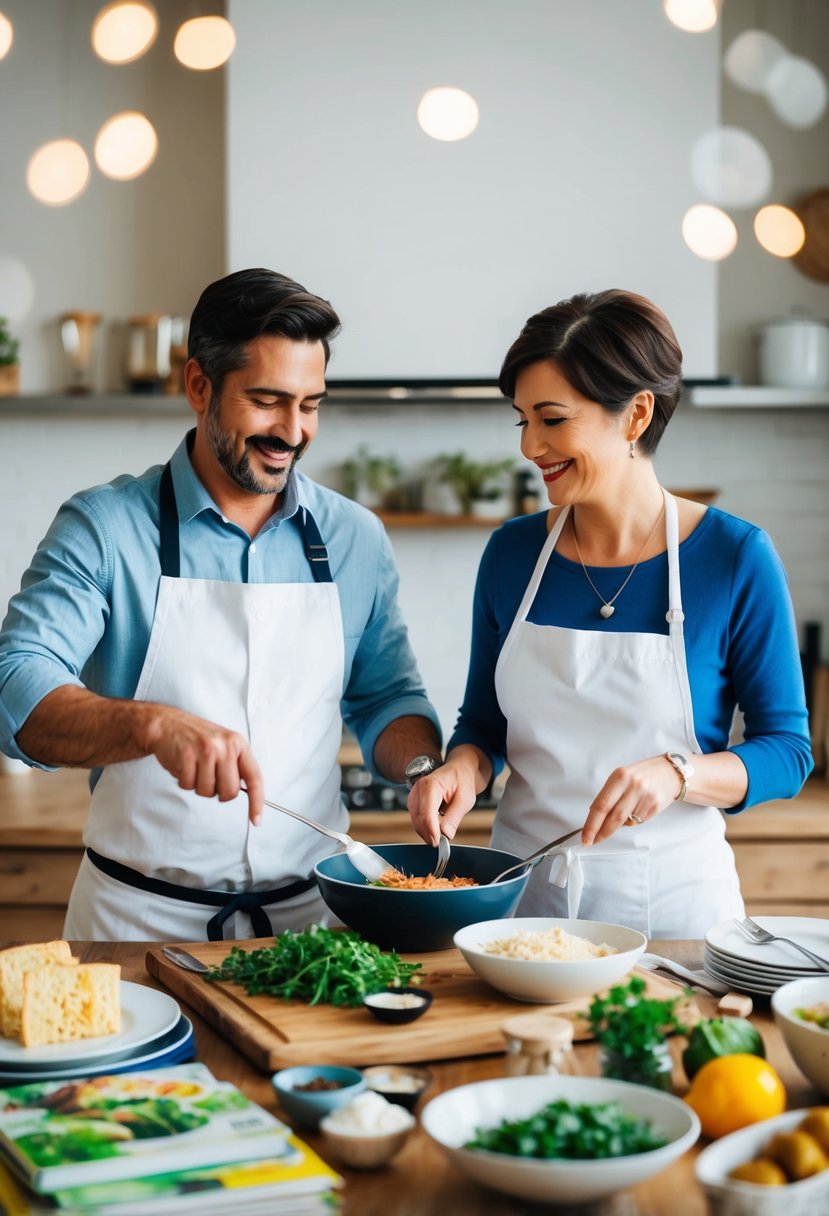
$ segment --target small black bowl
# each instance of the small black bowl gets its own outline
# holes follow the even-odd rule
[[[415,987],[401,987],[388,989],[363,997],[363,1004],[374,1017],[381,1021],[392,1024],[402,1024],[412,1022],[421,1016],[430,1006],[433,998],[431,992]],[[407,998],[406,1003],[399,1004],[394,1001],[398,997]],[[417,1003],[408,1003],[409,998],[417,998]]]
[[[421,1098],[432,1082],[432,1073],[427,1067],[408,1065],[382,1064],[363,1069],[363,1075],[369,1089],[381,1094],[388,1102],[402,1106],[412,1112]]]

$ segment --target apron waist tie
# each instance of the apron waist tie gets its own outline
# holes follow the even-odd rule
[[[567,890],[568,918],[577,920],[583,889],[586,882],[579,849],[567,848],[553,854],[550,873],[548,881]]]
[[[314,876],[272,889],[252,892],[224,892],[209,890],[199,890],[147,876],[117,861],[104,857],[88,846],[85,853],[93,865],[111,878],[138,889],[169,898],[221,908],[207,923],[207,941],[223,941],[223,924],[237,911],[249,913],[256,938],[274,936],[274,931],[263,906],[284,901],[312,889],[317,885]]]

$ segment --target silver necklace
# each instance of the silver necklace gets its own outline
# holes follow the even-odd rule
[[[574,513],[571,509],[570,517],[572,534],[577,554],[585,576],[592,589],[602,602],[600,614],[605,619],[609,619],[615,612],[614,603],[627,585],[639,564],[646,549],[655,533],[664,513],[664,501],[662,508],[632,567],[619,588],[610,600],[605,600],[594,583],[581,556],[576,533]]]

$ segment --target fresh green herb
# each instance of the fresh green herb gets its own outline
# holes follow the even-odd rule
[[[527,1120],[505,1121],[493,1129],[476,1129],[476,1137],[463,1146],[468,1149],[476,1149],[528,1158],[602,1159],[646,1152],[663,1146],[668,1142],[653,1130],[651,1124],[625,1112],[619,1103],[591,1104],[572,1104],[563,1099],[549,1104]]]
[[[272,947],[248,951],[235,946],[221,964],[210,969],[205,978],[216,981],[228,981],[242,985],[248,995],[264,994],[305,1001],[311,1005],[324,1003],[341,1006],[358,1006],[366,995],[391,987],[400,987],[419,982],[416,972],[421,969],[421,963],[405,963],[396,952],[384,952],[352,931],[334,931],[315,925],[303,932],[285,931],[277,936]]]
[[[683,1028],[676,1015],[676,1010],[681,998],[655,999],[643,996],[646,986],[643,977],[633,975],[627,985],[613,986],[607,994],[594,996],[588,1011],[590,1026],[597,1040],[609,1051],[627,1060],[634,1059],[647,1055],[665,1042],[666,1034]]]

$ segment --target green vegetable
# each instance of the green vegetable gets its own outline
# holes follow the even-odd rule
[[[625,1060],[634,1061],[650,1057],[655,1049],[665,1042],[666,1034],[683,1028],[676,1016],[676,1009],[682,998],[656,999],[643,996],[646,986],[644,979],[633,975],[627,985],[612,986],[606,996],[598,995],[594,997],[588,1011],[589,1022],[595,1037],[608,1051]]]
[[[352,931],[334,931],[315,925],[302,932],[286,931],[277,936],[272,947],[248,951],[234,946],[226,959],[207,973],[208,980],[233,982],[242,985],[248,995],[264,994],[305,1001],[312,1005],[322,1003],[343,1006],[358,1006],[366,995],[391,987],[407,986],[420,981],[415,972],[421,969],[421,963],[405,963],[396,952],[384,952]]]
[[[663,1146],[667,1141],[655,1132],[649,1122],[626,1113],[618,1103],[594,1104],[572,1104],[565,1100],[557,1100],[527,1119],[514,1121],[505,1120],[493,1129],[476,1129],[476,1136],[463,1147],[529,1158],[597,1159],[624,1156],[649,1151]]]
[[[682,1060],[688,1079],[692,1079],[704,1064],[715,1058],[740,1053],[751,1054],[765,1058],[764,1043],[758,1031],[746,1018],[720,1017],[701,1021],[694,1026],[688,1037],[688,1042],[683,1052]]]

